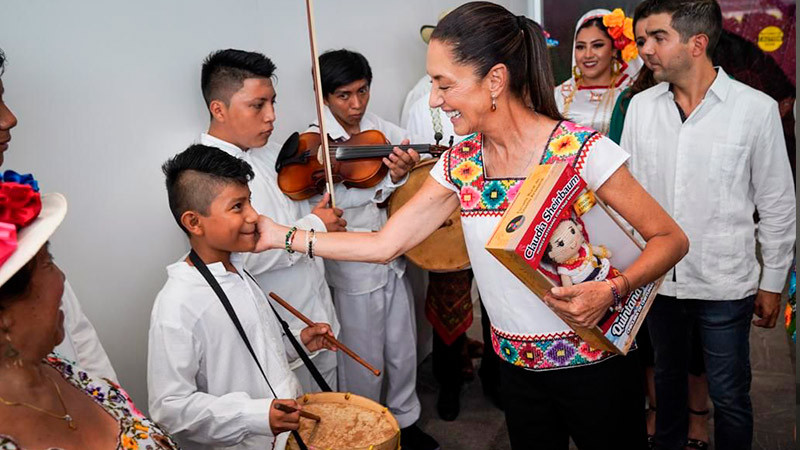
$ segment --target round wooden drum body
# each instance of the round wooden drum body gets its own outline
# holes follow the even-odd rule
[[[406,257],[417,266],[433,272],[450,272],[462,270],[468,268],[470,264],[462,229],[460,214],[461,210],[459,206],[452,213],[441,227],[435,231],[417,246],[405,253]],[[410,173],[408,181],[394,192],[390,198],[387,212],[389,216],[395,213],[417,193],[427,179],[430,171],[434,166],[438,159],[429,159],[419,162]]]
[[[387,408],[371,400],[354,394],[338,392],[309,393],[297,399],[304,410],[322,417],[319,423],[301,416],[299,432],[307,446],[313,446],[319,449],[332,450],[398,450],[400,446],[400,429],[396,420]],[[290,437],[287,444],[287,449],[300,450],[294,437]]]

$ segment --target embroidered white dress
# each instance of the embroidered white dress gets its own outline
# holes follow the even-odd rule
[[[613,354],[592,348],[582,340],[533,293],[484,248],[503,214],[517,193],[522,183],[523,178],[490,178],[485,176],[483,166],[482,136],[476,133],[446,152],[431,172],[434,179],[459,196],[462,209],[461,218],[469,256],[481,296],[492,323],[492,342],[496,353],[505,361],[532,370],[547,370],[594,363],[613,356]],[[542,158],[542,164],[564,161],[571,163],[586,181],[590,189],[597,190],[629,157],[619,146],[595,131],[563,120],[554,129]]]

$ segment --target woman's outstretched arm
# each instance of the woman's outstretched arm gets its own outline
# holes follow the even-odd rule
[[[459,199],[454,192],[444,187],[429,176],[420,190],[413,196],[411,200],[393,215],[382,229],[373,233],[351,232],[317,233],[313,251],[314,255],[329,259],[378,263],[387,263],[401,255],[421,242],[441,226],[449,216],[459,205]],[[260,236],[255,252],[277,249],[284,251],[286,236],[290,228],[276,223],[266,216],[261,216],[258,225]],[[307,253],[307,231],[298,230],[293,238],[291,247],[295,251]]]

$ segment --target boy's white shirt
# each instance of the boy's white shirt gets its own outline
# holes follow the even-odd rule
[[[329,260],[324,261],[328,283],[335,289],[351,294],[363,294],[372,292],[386,285],[390,269],[400,278],[405,272],[405,261],[400,257],[387,265]],[[341,192],[337,198],[337,206],[344,210],[343,218],[347,221],[347,230],[358,232],[376,231],[382,228],[387,220],[386,209],[377,208],[377,204],[387,200],[394,191],[408,180],[408,174],[396,183],[392,182],[390,174],[385,177],[374,189],[375,193],[370,201],[354,207],[339,202],[339,198],[346,199],[352,195],[363,195],[363,189],[347,189],[342,186]],[[390,143],[399,144],[402,140],[414,138],[407,131],[389,122],[370,112],[365,112],[359,124],[361,131],[374,130],[381,131]],[[329,108],[324,106],[326,132],[333,140],[345,140],[351,138],[335,118]],[[317,132],[316,121],[307,131]],[[309,199],[309,205],[319,199]]]
[[[289,433],[273,436],[269,424],[269,410],[273,396],[236,329],[217,296],[197,269],[186,263],[184,258],[167,267],[168,280],[156,298],[151,315],[148,358],[148,392],[151,417],[173,436],[184,449],[220,449],[232,447],[239,449],[283,449]],[[221,263],[208,264],[208,268],[228,297],[278,398],[295,398],[301,394],[301,388],[286,358],[294,359],[298,356],[284,335],[262,291],[243,271],[243,255],[231,254],[231,261],[238,273],[228,272]]]
[[[321,258],[310,259],[304,253],[296,252],[291,254],[282,249],[266,251],[258,254],[249,253],[244,256],[245,267],[257,280],[259,285],[268,292],[273,291],[289,302],[312,321],[330,324],[334,333],[338,335],[340,327],[335,312],[330,292],[325,280],[325,267]],[[249,183],[251,194],[251,204],[257,212],[267,216],[278,223],[307,230],[312,228],[319,232],[325,232],[325,225],[319,217],[311,213],[311,206],[306,201],[293,201],[279,190],[277,182],[277,174],[274,168],[279,149],[271,143],[262,148],[243,151],[234,145],[205,133],[200,136],[200,144],[216,147],[249,163],[256,175]],[[275,306],[281,317],[289,323],[296,335],[307,326],[279,305]],[[292,365],[292,369],[301,366],[303,361],[297,360]],[[316,357],[316,351],[309,356]]]

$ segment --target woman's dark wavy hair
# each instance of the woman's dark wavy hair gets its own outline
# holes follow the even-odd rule
[[[556,105],[554,95],[554,80],[545,38],[541,25],[523,16],[516,16],[502,6],[487,2],[480,1],[467,3],[455,9],[439,21],[431,36],[431,40],[436,40],[450,45],[457,63],[474,66],[476,75],[483,78],[493,66],[499,63],[505,64],[509,71],[511,92],[539,113],[556,120],[563,119]]]

